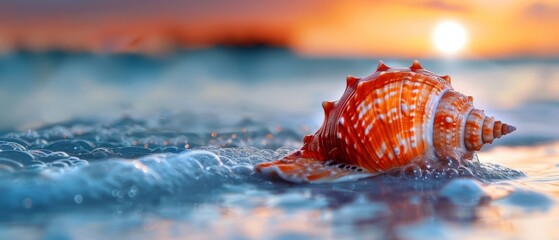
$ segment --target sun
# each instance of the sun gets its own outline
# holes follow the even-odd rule
[[[435,28],[432,35],[433,41],[434,46],[442,53],[448,55],[454,55],[456,54],[465,48],[468,38],[466,29],[463,25],[455,21],[447,20],[438,23]]]

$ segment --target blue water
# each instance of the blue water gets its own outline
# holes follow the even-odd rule
[[[98,55],[57,52],[45,53],[19,53],[0,56],[0,98],[3,110],[0,121],[0,172],[0,239],[215,239],[360,239],[480,239],[552,239],[556,236],[559,211],[555,203],[559,198],[559,132],[555,120],[559,114],[559,60],[462,61],[424,61],[423,65],[434,72],[451,74],[456,89],[474,97],[476,105],[517,126],[518,132],[499,140],[479,153],[479,158],[451,175],[410,174],[398,172],[350,183],[298,185],[264,177],[254,172],[254,164],[277,159],[300,147],[303,136],[316,130],[322,119],[321,100],[336,99],[343,93],[345,75],[365,76],[375,68],[375,59],[325,59],[300,57],[280,49],[211,49],[182,52],[167,56]],[[402,67],[409,65],[409,60],[387,59],[387,64]]]

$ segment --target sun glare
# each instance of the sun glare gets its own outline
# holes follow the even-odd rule
[[[467,32],[464,26],[458,22],[452,21],[442,21],[437,24],[433,32],[433,42],[435,46],[441,53],[449,55],[454,55],[456,54],[465,48],[467,40]]]

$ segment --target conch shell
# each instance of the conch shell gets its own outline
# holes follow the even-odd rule
[[[390,68],[380,61],[376,72],[362,79],[348,76],[346,90],[337,102],[322,102],[325,114],[324,122],[314,135],[304,136],[304,146],[299,150],[279,160],[272,162],[259,164],[255,167],[259,172],[276,175],[290,182],[331,182],[352,180],[377,175],[391,169],[405,166],[418,159],[427,158],[438,160],[449,156],[462,160],[472,159],[474,151],[481,150],[483,145],[514,131],[515,127],[503,123],[485,115],[484,111],[473,107],[473,98],[459,93],[452,88],[450,76],[440,76],[423,69],[418,61],[414,61],[409,69],[400,69]]]

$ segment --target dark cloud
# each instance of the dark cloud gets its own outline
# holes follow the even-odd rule
[[[130,16],[138,15],[143,17],[156,16],[178,17],[206,15],[233,15],[238,16],[288,14],[291,12],[299,12],[308,10],[313,5],[317,5],[324,4],[326,1],[315,0],[309,1],[285,0],[281,1],[261,0],[263,1],[241,0],[234,1],[226,0],[169,0],[163,1],[141,0],[121,0],[117,1],[105,0],[88,1],[80,0],[51,0],[47,1],[33,0],[0,0],[0,15],[20,18],[41,16],[46,17],[71,18],[75,17],[115,15]]]

